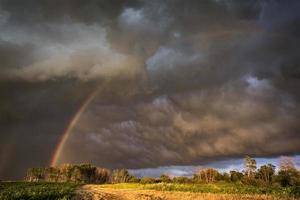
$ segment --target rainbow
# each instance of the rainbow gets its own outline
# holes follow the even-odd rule
[[[55,149],[54,153],[50,162],[50,166],[57,166],[58,162],[65,144],[69,137],[74,127],[75,127],[79,120],[81,116],[87,108],[103,87],[103,85],[97,87],[86,99],[80,107],[65,129],[59,142],[56,148]]]

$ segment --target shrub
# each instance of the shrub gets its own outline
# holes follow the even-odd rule
[[[184,183],[191,183],[191,180],[189,178],[181,176],[177,177],[174,177],[172,180],[172,182],[177,183],[183,184]]]
[[[139,183],[141,180],[138,178],[134,176],[130,176],[128,182],[131,183]]]
[[[277,176],[276,177],[276,181],[278,181],[281,185],[285,187],[288,186],[295,186],[300,184],[300,172],[293,168],[289,168],[291,169],[281,170],[279,171]]]
[[[230,175],[229,174],[225,172],[226,173],[220,174],[222,173],[218,173],[217,177],[216,175],[216,180],[219,181],[223,181],[230,182],[231,178],[230,180]]]
[[[156,180],[154,178],[150,177],[143,177],[140,181],[141,184],[152,184],[156,182]]]
[[[171,180],[169,176],[164,174],[162,174],[159,179],[161,183],[162,182],[167,183],[171,182]]]
[[[243,174],[241,172],[235,171],[230,171],[230,179],[232,182],[236,182],[241,181],[242,177],[243,179]]]

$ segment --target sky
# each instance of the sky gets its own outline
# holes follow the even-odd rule
[[[300,154],[300,37],[300,1],[296,0],[183,0],[71,0],[0,0],[0,179],[19,179],[23,177],[28,167],[59,165],[65,163],[91,163],[101,167],[137,169],[134,173],[154,173],[156,169],[181,169],[188,174],[193,170],[193,166],[211,166],[224,169],[235,163],[241,163],[244,156],[249,155],[267,162],[284,155],[293,156]]]

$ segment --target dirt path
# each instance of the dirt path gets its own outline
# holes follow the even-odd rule
[[[101,187],[101,185],[85,185],[78,190],[76,196],[73,200],[272,200],[276,199],[264,196],[260,196],[242,195],[244,196],[237,195],[215,194],[194,193],[186,192],[172,192],[162,191],[148,190],[126,189],[116,189],[104,187]]]

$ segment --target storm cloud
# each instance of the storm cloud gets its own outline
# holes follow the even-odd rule
[[[300,17],[298,12],[300,5],[298,1],[265,0],[261,1],[216,0],[190,1],[171,0],[91,1],[76,0],[72,1],[0,0],[0,124],[1,136],[0,157],[0,178],[20,178],[28,166],[48,165],[65,128],[84,101],[95,89],[101,87],[100,91],[82,115],[64,147],[59,163],[69,162],[73,163],[90,162],[96,165],[107,167],[144,168],[174,165],[201,165],[217,160],[240,158],[247,154],[258,157],[273,157],[299,154],[300,140],[299,110],[300,100],[299,33]]]

